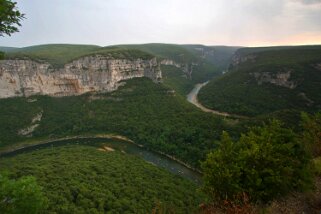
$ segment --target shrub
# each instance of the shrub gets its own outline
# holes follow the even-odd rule
[[[35,178],[31,176],[23,177],[18,180],[11,180],[5,175],[0,175],[0,213],[37,213],[46,207],[47,198],[43,196],[41,188],[36,182]]]
[[[0,50],[0,60],[4,59],[4,55],[5,55],[3,51],[2,53]]]
[[[302,134],[302,142],[306,144],[309,148],[313,156],[316,157],[321,156],[321,114],[320,112],[313,115],[310,115],[306,113],[301,113],[303,131]]]
[[[280,196],[284,195],[293,190],[303,190],[310,187],[312,180],[311,159],[303,144],[299,142],[296,135],[292,130],[284,128],[279,121],[275,120],[264,126],[251,129],[248,133],[242,135],[239,141],[235,142],[229,137],[228,133],[224,132],[217,149],[208,154],[207,158],[201,165],[204,172],[204,180],[203,189],[209,196],[214,201],[222,202],[227,200],[229,201],[243,203],[238,196],[246,194],[251,202],[266,202]]]

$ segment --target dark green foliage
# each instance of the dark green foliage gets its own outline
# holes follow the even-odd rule
[[[44,96],[37,96],[28,99],[37,99],[37,102],[27,102],[28,98],[12,98],[0,100],[0,121],[3,121],[0,127],[1,147],[8,146],[28,139],[17,134],[20,129],[28,127],[31,123],[32,119],[39,111],[43,110],[43,116],[39,126],[35,130],[33,134],[34,138],[45,138],[49,137],[53,138],[71,135],[79,135],[89,133],[95,134],[102,133],[117,133],[128,137],[138,143],[145,145],[149,148],[161,151],[174,156],[187,162],[195,166],[199,165],[198,161],[205,158],[205,154],[212,148],[212,141],[218,138],[222,130],[225,129],[233,131],[232,127],[225,124],[223,120],[208,113],[204,113],[186,101],[186,99],[178,94],[171,93],[172,89],[165,87],[160,84],[156,84],[146,78],[137,78],[126,82],[126,85],[111,93],[92,95],[88,94],[80,96],[56,98]]]
[[[144,161],[137,157],[119,152],[106,152],[98,151],[96,147],[91,146],[69,145],[70,146],[55,147],[18,155],[14,157],[0,159],[0,168],[9,170],[14,177],[19,177],[25,175],[32,175],[36,177],[38,182],[43,188],[44,193],[48,200],[48,207],[45,213],[136,213],[150,213],[159,204],[177,213],[193,213],[202,199],[202,195],[196,192],[197,186],[191,182]]]
[[[182,70],[182,69],[174,67],[175,66],[168,66],[164,65],[160,67],[162,71],[163,81],[164,85],[168,86],[168,87],[173,89],[178,93],[182,95],[186,95],[187,94],[193,89],[194,85],[193,81],[190,80],[187,76]]]
[[[25,177],[22,177],[17,180],[13,180],[8,178],[7,174],[0,174],[0,213],[13,214],[19,214],[38,213],[46,208],[47,198],[43,196],[42,189],[38,185],[34,177],[29,176]]]
[[[207,157],[206,161],[202,163],[202,167],[204,174],[204,191],[216,202],[224,200],[235,201],[242,194],[247,194],[253,202],[261,201],[265,202],[273,199],[279,196],[283,196],[292,191],[297,190],[303,190],[308,189],[312,181],[311,160],[304,144],[298,141],[297,136],[289,129],[283,128],[279,121],[274,120],[269,124],[262,127],[255,128],[243,135],[237,142],[233,142],[227,133],[223,133],[221,141],[217,149],[210,153]]]
[[[24,18],[24,14],[21,13],[16,7],[16,2],[12,2],[11,0],[0,0],[0,36],[9,35],[9,36],[13,33],[18,32],[18,26],[21,26],[20,21]]]
[[[302,136],[302,140],[310,149],[314,157],[318,157],[321,156],[321,114],[320,112],[313,115],[310,115],[306,113],[302,113],[302,125],[303,131]]]
[[[4,146],[9,145],[13,142],[18,142],[24,140],[24,138],[17,134],[20,129],[21,129],[29,126],[33,117],[41,110],[37,105],[37,103],[29,103],[26,99],[16,98],[11,99],[4,99],[0,100],[0,108],[6,112],[0,115],[0,119],[1,123],[0,130],[0,147]]]
[[[301,47],[292,47],[278,49],[274,48],[270,49],[241,49],[237,52],[241,57],[248,56],[245,54],[250,54],[255,57],[254,60],[249,60],[234,67],[227,73],[223,76],[212,81],[201,90],[199,95],[199,99],[206,107],[222,111],[252,116],[272,113],[278,111],[290,110],[314,112],[320,109],[321,105],[321,88],[320,84],[321,80],[321,72],[317,66],[320,62],[321,49],[320,46],[305,46]],[[288,81],[294,82],[297,86],[292,89],[286,87],[264,82],[260,85],[254,74],[268,73],[271,75],[291,71],[291,75]]]
[[[315,171],[317,176],[321,176],[321,157],[317,157],[319,158],[315,158],[314,161]]]
[[[218,68],[215,64],[212,64],[207,62],[203,62],[201,63],[200,63],[196,66],[193,67],[192,78],[193,79],[191,79],[194,84],[201,83],[205,82],[213,78],[221,75],[222,70]]]
[[[4,59],[5,54],[3,54],[5,53],[0,51],[0,60]]]
[[[241,183],[238,180],[241,174],[241,169],[237,163],[237,158],[238,152],[235,148],[234,142],[231,139],[227,132],[223,132],[219,146],[212,152],[208,154],[205,162],[203,162],[201,166],[203,170],[204,176],[203,180],[205,193],[209,195],[211,199],[219,201],[219,200],[230,199],[238,194],[238,193],[242,193]]]

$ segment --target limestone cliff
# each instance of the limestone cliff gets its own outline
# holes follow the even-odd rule
[[[290,70],[286,71],[280,71],[275,73],[269,72],[256,72],[252,74],[255,78],[258,84],[260,85],[263,83],[268,83],[273,84],[279,86],[285,87],[291,89],[295,89],[293,88],[297,87],[297,83],[295,81],[291,80],[291,75],[292,71]]]
[[[198,64],[193,62],[189,63],[178,63],[170,59],[164,59],[159,63],[162,65],[167,65],[174,66],[174,67],[182,69],[182,70],[185,74],[187,79],[192,79],[192,74],[194,67],[198,66]]]
[[[137,77],[147,77],[151,79],[155,82],[161,81],[161,71],[156,58],[148,60],[137,59],[133,60],[125,59],[116,59],[106,56],[96,55],[94,56],[87,56],[73,61],[67,64],[62,68],[58,69],[53,68],[49,63],[42,62],[38,62],[28,59],[0,60],[0,98],[19,96],[41,95],[62,96],[79,95],[87,92],[100,91],[112,91],[117,89],[120,84],[120,81]]]
[[[257,57],[256,55],[252,54],[244,55],[237,53],[232,57],[232,61],[230,67],[235,67],[245,62],[255,62],[255,61]]]

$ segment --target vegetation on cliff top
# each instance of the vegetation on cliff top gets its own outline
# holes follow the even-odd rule
[[[137,58],[146,59],[150,59],[153,57],[152,55],[142,51],[134,49],[130,49],[114,47],[102,47],[91,45],[80,45],[58,44],[54,44],[50,45],[44,45],[34,46],[23,48],[14,49],[7,52],[5,56],[6,59],[27,58],[40,61],[44,61],[49,63],[58,68],[63,67],[65,64],[77,59],[85,56],[96,55],[101,55],[108,56],[112,58],[123,59],[139,59]]]

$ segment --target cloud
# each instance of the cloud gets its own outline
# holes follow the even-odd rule
[[[301,2],[300,3],[309,5],[314,4],[321,4],[321,0],[296,0],[297,2]]]
[[[104,45],[127,43],[146,43],[153,42],[176,43],[201,43],[210,45],[214,44],[237,45],[266,45],[304,43],[321,43],[321,0],[270,0],[266,1],[250,0],[204,0],[200,1],[190,0],[121,0],[93,0],[89,1],[69,0],[57,0],[53,1],[33,0],[26,1],[17,0],[19,9],[28,17],[22,24],[21,31],[10,37],[0,38],[0,46],[25,46],[44,43],[80,43]]]

